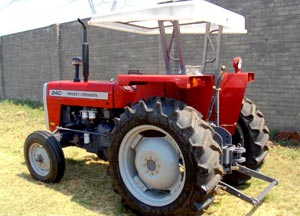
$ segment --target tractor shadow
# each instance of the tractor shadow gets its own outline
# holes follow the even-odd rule
[[[59,183],[53,184],[48,184],[34,180],[29,173],[21,173],[16,176],[18,176],[37,185],[42,185],[46,187],[59,192],[67,196],[71,197],[70,201],[78,204],[101,215],[116,215],[131,216],[135,215],[121,204],[121,200],[120,196],[113,192],[111,178],[108,173],[108,163],[98,159],[98,156],[87,156],[81,160],[77,160],[70,158],[66,158],[66,168],[64,177]]]
[[[251,209],[246,215],[246,216],[250,216],[254,215],[254,214],[258,208],[262,205],[262,203],[258,205],[251,208]]]
[[[49,184],[34,180],[29,173],[25,172],[17,174],[17,176],[23,178],[23,179],[39,186],[42,185],[48,188],[59,192],[71,198],[70,201],[78,204],[100,215],[113,215],[132,216],[136,215],[132,211],[122,204],[120,196],[113,192],[111,178],[108,172],[108,163],[98,159],[97,156],[90,155],[84,157],[81,159],[66,158],[66,168],[64,176],[60,182],[55,184]],[[251,208],[245,215],[250,216],[254,214],[260,205]],[[252,185],[250,184],[246,184],[238,187],[239,190],[244,191]],[[204,215],[211,215],[210,209],[208,209]]]

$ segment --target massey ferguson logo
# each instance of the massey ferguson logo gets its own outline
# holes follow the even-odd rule
[[[50,90],[50,96],[62,96],[62,91],[58,90]]]
[[[94,99],[103,100],[108,100],[108,92],[97,92],[81,91],[63,90],[55,90],[53,89],[49,91],[49,96],[56,97],[76,98]]]

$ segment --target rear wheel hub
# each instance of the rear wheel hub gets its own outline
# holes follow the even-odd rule
[[[119,167],[123,182],[131,193],[140,201],[151,206],[165,206],[177,199],[184,187],[186,178],[185,163],[182,153],[178,145],[172,137],[165,131],[155,126],[149,125],[142,125],[131,129],[124,137],[120,146],[119,155]],[[148,131],[151,135],[145,135]]]
[[[169,190],[172,185],[176,182],[180,174],[178,166],[179,156],[170,142],[164,138],[144,138],[140,143],[136,150],[135,165],[140,177],[147,185],[150,188],[162,190]]]

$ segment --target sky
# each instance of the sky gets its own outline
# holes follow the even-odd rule
[[[113,5],[114,0],[0,0],[0,35],[6,35],[33,29],[47,26],[58,23],[62,23],[75,20],[78,18],[86,18],[92,16],[93,12],[100,13],[109,12]],[[117,4],[116,9],[122,9],[126,7],[130,7],[151,4],[158,2],[154,0],[117,0]],[[94,6],[93,10],[90,6],[91,1]]]

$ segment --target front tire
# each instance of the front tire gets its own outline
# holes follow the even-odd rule
[[[34,179],[44,182],[49,183],[55,183],[60,181],[64,174],[65,168],[65,158],[62,149],[57,141],[49,132],[45,131],[36,131],[29,135],[25,141],[24,148],[24,155],[26,164],[30,173]]]
[[[114,135],[110,149],[109,167],[115,189],[132,209],[144,215],[185,215],[199,213],[209,205],[213,199],[214,191],[221,178],[222,168],[219,162],[221,151],[217,143],[213,140],[211,127],[201,119],[201,115],[195,110],[178,101],[166,98],[154,97],[146,101],[142,101],[130,108],[126,108],[126,112],[121,116]]]

